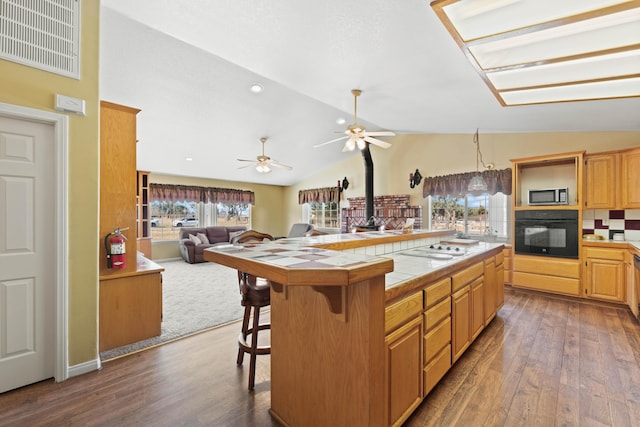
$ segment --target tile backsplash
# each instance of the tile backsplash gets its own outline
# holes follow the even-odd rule
[[[634,241],[640,241],[640,209],[629,209],[625,210],[583,210],[583,234],[593,234],[600,235],[609,240],[612,233],[624,233],[625,240]]]

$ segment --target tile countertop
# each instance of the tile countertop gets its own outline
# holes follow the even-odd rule
[[[306,238],[289,238],[272,241],[246,243],[239,245],[223,245],[205,249],[207,251],[234,258],[237,266],[250,261],[264,264],[265,268],[274,267],[289,270],[304,270],[359,269],[391,259],[393,263],[392,271],[385,274],[386,300],[394,299],[415,287],[419,288],[433,279],[458,269],[466,263],[470,264],[484,257],[487,252],[503,247],[504,243],[479,243],[462,247],[463,254],[447,259],[436,259],[430,258],[425,245],[374,256],[346,251],[338,251],[315,247],[314,244],[334,243],[356,239],[383,237],[377,232],[328,235]],[[394,233],[385,232],[386,237]]]

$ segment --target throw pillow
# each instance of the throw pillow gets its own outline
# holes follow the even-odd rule
[[[190,233],[189,238],[192,242],[193,241],[196,246],[202,243],[200,239],[196,236],[191,234]]]
[[[203,244],[210,244],[210,243],[207,236],[205,234],[201,233],[197,233],[197,237],[201,242]]]
[[[229,235],[229,242],[232,242],[234,237],[238,236],[244,233],[244,231],[236,231],[234,232],[230,232]]]

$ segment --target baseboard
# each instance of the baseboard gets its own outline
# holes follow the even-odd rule
[[[157,259],[153,259],[152,261],[158,263],[174,261],[182,260],[182,258],[180,257],[176,257],[174,258]]]
[[[99,358],[92,360],[76,365],[69,367],[68,372],[68,376],[69,378],[80,375],[90,372],[98,370],[102,368],[101,362]]]

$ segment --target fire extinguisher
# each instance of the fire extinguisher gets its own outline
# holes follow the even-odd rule
[[[107,268],[122,269],[126,267],[126,247],[125,243],[127,239],[122,233],[122,231],[128,230],[128,226],[127,228],[115,228],[114,232],[106,235],[104,241],[107,259]]]

